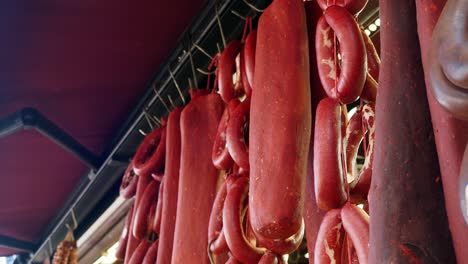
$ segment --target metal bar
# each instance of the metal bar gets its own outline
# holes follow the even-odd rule
[[[32,243],[16,239],[8,236],[2,235],[0,235],[0,246],[12,249],[22,250],[20,251],[34,252],[35,247],[37,246]]]
[[[37,110],[33,108],[23,108],[15,113],[0,120],[0,137],[4,137],[23,129],[34,129],[79,159],[89,167],[97,171],[101,163],[99,158],[62,129],[48,119]]]

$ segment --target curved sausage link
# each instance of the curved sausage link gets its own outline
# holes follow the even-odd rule
[[[142,264],[152,264],[156,263],[157,257],[158,256],[159,242],[158,240],[155,240],[151,245],[147,251],[145,256],[142,262]]]
[[[344,177],[344,173],[342,169],[342,161],[341,157],[342,149],[342,135],[341,120],[342,116],[340,104],[331,98],[326,98],[321,100],[317,108],[316,115],[316,119],[314,137],[314,170],[315,192],[317,204],[320,209],[324,210],[328,210],[341,207],[348,199],[345,188]]]
[[[215,198],[211,212],[209,222],[208,229],[208,233],[209,249],[211,253],[218,254],[227,251],[228,249],[223,230],[223,213],[224,203],[226,198],[227,192],[227,185],[226,181],[224,181],[218,191]]]
[[[146,177],[162,168],[164,164],[166,137],[165,126],[155,129],[147,135],[137,150],[133,159],[134,166],[134,170],[136,174],[142,177]]]
[[[126,247],[130,231],[130,226],[133,214],[133,210],[134,206],[132,205],[129,209],[124,227],[124,228],[119,239],[118,247],[117,247],[115,255],[117,259],[121,260],[125,260]]]
[[[239,56],[240,66],[240,71],[242,84],[244,92],[248,97],[250,97],[252,92],[252,88],[247,76],[246,68],[245,48],[246,50],[245,42],[244,45],[243,45]]]
[[[362,35],[366,50],[367,63],[368,69],[367,67],[367,72],[371,75],[374,80],[378,81],[379,79],[379,74],[381,61],[377,51],[372,41],[368,35],[366,34],[364,30],[361,30],[361,35]]]
[[[249,82],[251,88],[252,86],[253,88],[254,78],[255,60],[255,56],[257,37],[257,32],[256,30],[252,30],[248,35],[245,41],[244,46],[244,52],[245,70],[248,82]]]
[[[345,233],[341,219],[341,209],[332,209],[326,213],[322,221],[317,237],[315,247],[314,264],[335,263],[340,263],[342,253],[342,249]]]
[[[152,223],[152,230],[159,235],[161,226],[162,213],[164,189],[164,183],[161,183],[159,187],[158,199],[156,205],[156,209],[155,213],[154,220]]]
[[[366,78],[361,96],[361,99],[366,102],[375,102],[376,100],[378,85],[377,81],[369,74],[371,73],[367,73]]]
[[[335,1],[337,5],[341,6],[347,9],[351,14],[356,15],[362,11],[367,4],[368,0],[346,0],[342,1]],[[317,0],[317,2],[323,11],[324,10],[325,10],[330,6],[335,4],[334,1],[326,0]]]
[[[320,19],[317,25],[316,38],[316,49],[319,74],[322,84],[328,96],[345,104],[353,103],[361,95],[366,77],[367,61],[365,47],[359,27],[351,14],[342,7],[336,6],[331,6],[325,10],[323,18]],[[338,77],[337,63],[335,63],[335,54],[336,44],[332,33],[334,32],[340,44],[341,62],[341,72]]]
[[[260,246],[266,248],[270,251],[280,255],[288,254],[294,252],[300,245],[302,241],[304,236],[305,226],[304,221],[303,221],[300,228],[297,233],[286,239],[271,239],[265,238],[258,234],[256,234],[256,237]]]
[[[228,107],[225,108],[223,114],[219,123],[216,136],[214,141],[212,153],[212,157],[213,163],[215,167],[221,170],[226,170],[230,168],[233,164],[233,160],[228,150],[226,140],[227,128],[232,114],[240,102],[238,99],[234,99],[229,102]]]
[[[134,171],[134,167],[133,162],[130,162],[122,178],[122,182],[120,188],[120,196],[126,199],[130,199],[131,198],[135,195],[136,191],[137,183],[137,176]]]
[[[341,209],[341,216],[344,228],[346,232],[350,238],[356,251],[360,264],[368,264],[369,240],[369,217],[365,211],[355,205],[348,203]]]
[[[231,256],[227,262],[224,264],[242,264],[242,263],[235,259],[235,257]]]
[[[236,58],[240,51],[242,46],[241,42],[238,40],[232,40],[226,47],[222,53],[220,59],[218,69],[218,83],[220,94],[222,99],[227,103],[236,96],[236,89],[235,85],[238,85],[239,78],[240,72],[237,73],[238,79],[234,85],[233,80],[233,75],[235,72],[238,65],[236,65]]]
[[[153,180],[151,182],[146,188],[141,198],[136,207],[136,211],[134,219],[133,236],[139,239],[143,239],[148,231],[148,226],[152,226],[148,222],[148,216],[150,212],[151,207],[156,200],[159,187],[160,183]]]
[[[248,147],[245,141],[244,131],[244,127],[249,121],[250,104],[251,100],[248,96],[247,99],[240,103],[233,112],[226,131],[226,139],[227,147],[232,158],[237,165],[241,168],[245,170],[249,170],[249,158]]]
[[[233,256],[243,263],[258,263],[262,255],[265,251],[264,249],[256,248],[249,243],[246,239],[242,225],[241,215],[242,205],[247,197],[249,186],[249,178],[241,177],[236,180],[231,186],[227,194],[224,206],[223,215],[223,229],[225,232],[226,241]]]
[[[135,251],[133,253],[130,259],[129,264],[141,264],[143,261],[148,250],[151,245],[151,243],[145,239],[143,239],[139,244]]]
[[[352,200],[358,202],[362,202],[366,201],[369,191],[371,183],[372,175],[372,171],[374,156],[375,129],[375,106],[372,104],[365,104],[362,109],[362,113],[363,125],[369,136],[367,152],[366,154],[364,163],[358,176],[354,178],[353,182],[350,183],[350,194]]]
[[[278,264],[279,262],[276,254],[270,251],[269,251],[263,255],[258,264]]]

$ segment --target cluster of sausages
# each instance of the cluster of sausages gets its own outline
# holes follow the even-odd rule
[[[444,228],[429,232],[434,225],[447,228],[441,188],[431,177],[437,174],[437,163],[430,137],[432,132],[424,99],[422,71],[410,70],[417,65],[420,54],[418,49],[400,49],[397,44],[388,49],[393,57],[387,56],[385,70],[380,71],[380,58],[371,40],[358,25],[356,17],[367,4],[367,0],[321,0],[304,2],[300,0],[274,0],[259,18],[257,30],[253,30],[253,19],[247,18],[242,40],[232,40],[210,65],[217,68],[214,82],[209,76],[206,89],[190,89],[191,101],[186,106],[173,109],[165,121],[145,137],[123,177],[120,195],[129,199],[135,196],[116,255],[127,263],[287,263],[287,255],[297,250],[306,234],[311,263],[379,263],[385,260],[419,262],[425,259],[442,259],[451,262],[445,247],[429,248],[428,241],[418,244],[422,234],[434,240],[451,241]],[[383,7],[383,18],[398,24],[395,5],[388,1]],[[448,145],[438,144],[438,151],[460,156],[459,149],[451,150],[448,137],[436,135],[436,139]],[[418,223],[410,216],[421,217],[421,211],[434,209],[434,216]],[[414,105],[412,113],[402,113],[399,97]],[[441,99],[438,84],[434,83],[432,89],[443,107],[450,110]],[[355,104],[360,100],[352,116],[348,116],[347,104]],[[452,78],[461,86],[465,85],[458,70]],[[457,117],[465,115],[464,104],[455,108]],[[408,68],[408,74],[397,74],[392,68]],[[415,17],[405,15],[401,21],[410,23]],[[376,115],[377,85],[381,92]],[[385,223],[402,227],[394,230],[384,227]],[[395,40],[402,41],[406,35],[396,34]],[[454,72],[452,65],[447,63],[445,71]],[[372,213],[373,227],[369,225],[369,208]],[[358,156],[364,156],[364,164],[357,164]],[[417,204],[422,200],[426,202],[418,212]],[[398,202],[386,209],[390,199]],[[411,208],[401,208],[406,199]],[[412,138],[414,131],[424,136]],[[441,162],[442,172],[449,166]],[[452,208],[448,207],[449,217],[453,214]],[[394,82],[402,87],[392,88]],[[389,43],[389,35],[382,38]],[[456,131],[467,131],[465,126]]]
[[[371,182],[375,132],[375,103],[380,60],[371,40],[358,25],[355,17],[366,5],[367,1],[354,0],[352,1],[317,1],[324,14],[316,21],[315,40],[315,48],[318,77],[326,95],[317,105],[315,115],[315,127],[313,147],[313,167],[315,199],[318,208],[326,211],[316,236],[315,246],[314,251],[314,263],[368,263],[369,241],[369,213],[362,209],[357,204],[368,206],[368,194]],[[346,105],[353,103],[360,98],[361,101],[354,114],[349,120]],[[362,140],[366,144],[362,144],[365,160],[359,171],[356,162]],[[311,89],[320,89],[320,85]]]

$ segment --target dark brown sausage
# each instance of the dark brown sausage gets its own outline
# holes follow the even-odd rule
[[[425,71],[426,87],[435,138],[439,160],[442,182],[444,189],[445,203],[449,221],[449,225],[458,261],[468,259],[468,252],[465,247],[468,243],[468,229],[463,219],[460,209],[460,201],[458,195],[459,173],[465,144],[468,142],[468,122],[464,121],[458,120],[450,113],[440,106],[433,96],[429,70],[429,50],[433,31],[440,14],[445,4],[446,0],[416,0],[419,41],[421,48],[423,67]]]
[[[425,88],[416,25],[416,7],[414,1],[401,0],[387,1],[381,0],[380,5],[380,15],[382,26],[380,34],[381,40],[382,59],[376,108],[376,127],[373,175],[369,197],[370,211],[370,240],[369,263],[409,263],[413,255],[417,256],[422,263],[455,263],[454,255],[443,202],[443,196],[431,122],[429,114]],[[402,43],[408,43],[403,48]]]

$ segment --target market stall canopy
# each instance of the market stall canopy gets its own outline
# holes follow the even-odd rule
[[[120,126],[143,93],[154,72],[165,60],[183,32],[202,7],[203,0],[185,1],[178,0],[168,1],[131,0],[115,1],[104,0],[60,1],[55,0],[15,1],[0,2],[0,119],[25,107],[34,107],[97,155],[103,153]],[[45,137],[34,131],[21,131],[0,139],[0,236],[7,236],[37,245],[46,227],[73,191],[80,178],[88,169],[84,164]],[[21,251],[0,247],[0,255],[11,255]]]

